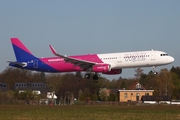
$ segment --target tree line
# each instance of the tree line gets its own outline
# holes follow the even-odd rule
[[[33,95],[28,92],[25,94],[18,94],[15,88],[15,83],[41,83],[39,82],[45,83],[48,90],[49,91],[55,91],[55,92],[58,97],[58,99],[62,98],[68,93],[72,93],[75,98],[80,101],[91,100],[95,101],[100,100],[107,100],[114,101],[118,100],[118,96],[117,93],[119,89],[131,89],[131,86],[135,83],[139,82],[145,88],[148,90],[154,90],[154,95],[167,95],[172,97],[172,99],[180,99],[180,67],[173,67],[169,70],[165,68],[160,70],[156,76],[151,70],[148,74],[143,73],[143,69],[139,68],[135,69],[135,71],[134,78],[122,78],[120,77],[116,79],[110,80],[104,77],[99,77],[99,80],[87,79],[83,78],[83,74],[79,72],[73,73],[45,73],[37,72],[9,67],[8,66],[5,70],[0,73],[0,83],[5,83],[7,86],[8,92],[4,93],[0,91],[0,99],[4,98],[19,99],[37,99],[37,97],[31,96]],[[42,96],[38,96],[38,98],[44,98],[47,96],[45,95],[40,95]],[[112,92],[107,92],[109,90]]]

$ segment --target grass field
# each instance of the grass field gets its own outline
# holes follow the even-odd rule
[[[180,120],[180,106],[159,105],[143,106],[134,106],[136,105],[129,106],[125,105],[121,106],[117,105],[118,106],[112,105],[69,105],[55,106],[35,105],[0,105],[0,119],[5,120]]]

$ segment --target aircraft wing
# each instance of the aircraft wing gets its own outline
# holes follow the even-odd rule
[[[51,50],[53,53],[53,54],[62,58],[64,58],[65,61],[73,64],[76,66],[80,66],[82,69],[86,69],[90,68],[94,65],[99,64],[95,62],[92,62],[88,61],[75,58],[69,57],[65,55],[58,54],[55,50],[51,45],[49,45]]]

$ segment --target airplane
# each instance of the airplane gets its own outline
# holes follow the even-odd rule
[[[92,76],[94,80],[98,80],[99,77],[97,73],[100,73],[110,75],[120,74],[122,73],[122,69],[127,68],[149,67],[153,67],[153,70],[156,75],[156,66],[160,66],[169,64],[173,62],[174,58],[170,56],[166,53],[162,51],[151,50],[147,51],[143,51],[123,52],[116,53],[94,54],[78,55],[70,56],[62,55],[58,53],[57,53],[55,49],[50,45],[49,46],[52,52],[55,56],[53,57],[39,58],[34,56],[24,44],[17,38],[11,38],[11,42],[13,47],[16,59],[16,61],[6,61],[9,62],[9,66],[25,69],[44,72],[86,72],[84,76],[88,80],[91,76],[91,72],[96,73]]]

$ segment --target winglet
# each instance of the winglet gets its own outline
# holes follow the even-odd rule
[[[58,54],[54,48],[50,45],[49,46],[53,54],[57,56],[65,58],[63,57],[67,57],[65,54],[65,56]]]
[[[49,44],[50,50],[51,48],[52,53],[56,55],[57,53],[55,49],[50,45]]]

